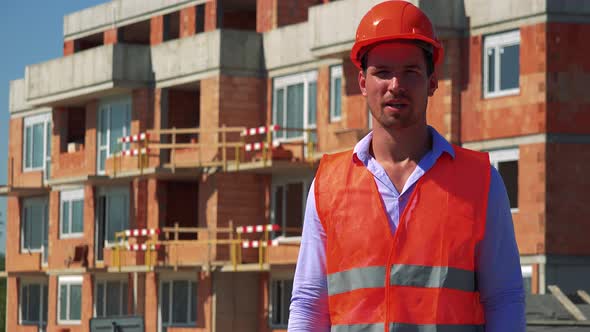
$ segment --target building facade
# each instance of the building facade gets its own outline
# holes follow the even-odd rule
[[[229,331],[285,331],[306,197],[321,155],[350,149],[373,125],[357,82],[358,71],[348,58],[360,17],[379,0],[115,0],[65,16],[63,57],[26,67],[24,78],[10,83],[9,180],[0,193],[8,197],[6,267],[8,283],[7,331],[98,331],[99,324],[132,324],[137,317],[146,332]],[[428,122],[451,142],[472,149],[490,152],[491,163],[500,171],[508,190],[527,291],[544,294],[548,285],[557,284],[566,292],[590,288],[590,246],[585,239],[590,232],[590,207],[584,194],[590,186],[590,100],[585,90],[590,73],[585,32],[590,32],[590,1],[566,2],[550,0],[495,1],[473,0],[414,0],[431,18],[445,49],[445,62],[438,67],[439,87],[427,106]],[[262,230],[246,228],[263,224]]]

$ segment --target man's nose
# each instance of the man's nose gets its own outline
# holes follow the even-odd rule
[[[394,75],[390,80],[388,88],[388,90],[394,94],[398,93],[404,90],[399,77],[400,76]]]

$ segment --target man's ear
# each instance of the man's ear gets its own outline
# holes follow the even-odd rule
[[[364,72],[361,70],[360,70],[358,75],[358,79],[359,87],[362,93],[362,95],[366,97],[367,96],[366,89],[366,80]]]
[[[438,78],[437,73],[435,70],[430,77],[429,79],[428,96],[433,96],[434,92],[437,90],[438,86]]]

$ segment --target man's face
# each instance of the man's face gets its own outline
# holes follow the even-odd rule
[[[387,129],[404,129],[420,124],[426,124],[426,110],[428,97],[432,96],[437,87],[437,81],[435,73],[428,77],[426,62],[422,49],[411,43],[394,41],[380,44],[372,48],[368,53],[366,73],[360,72],[358,78],[361,91],[366,98],[370,110],[378,125]]]

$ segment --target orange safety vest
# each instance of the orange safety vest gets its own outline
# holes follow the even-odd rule
[[[476,280],[476,246],[484,236],[490,175],[489,155],[454,146],[456,158],[444,153],[432,168],[419,179],[402,215],[396,233],[392,235],[384,207],[373,176],[351,151],[325,156],[322,160],[315,179],[316,208],[327,237],[327,273],[330,317],[333,331],[394,332],[464,332],[483,331],[485,320]]]

